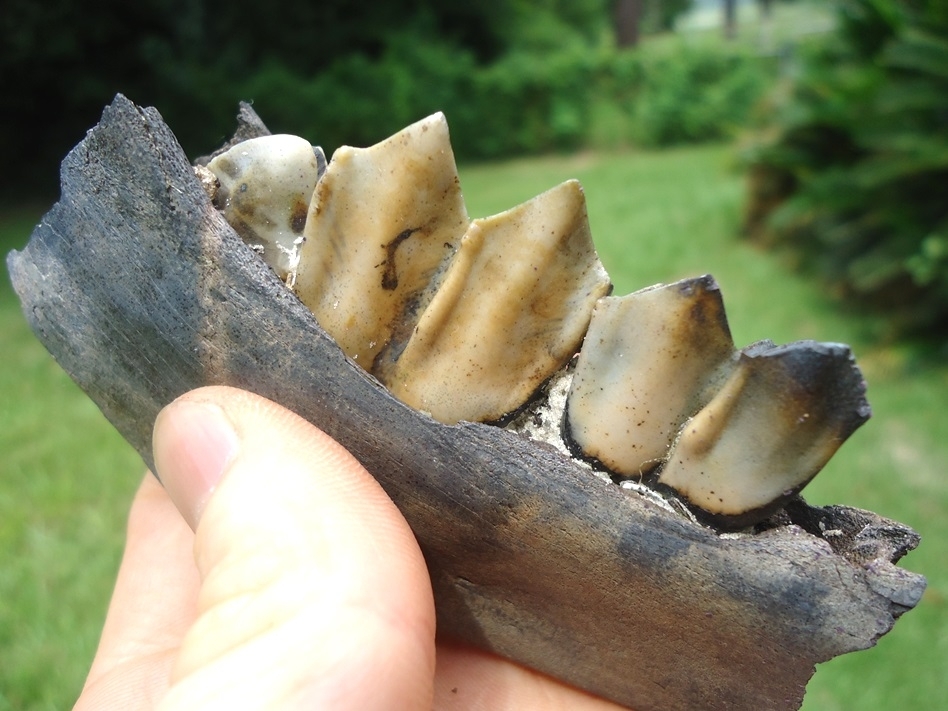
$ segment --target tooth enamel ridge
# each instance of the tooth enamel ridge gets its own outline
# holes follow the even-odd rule
[[[466,232],[438,290],[388,377],[383,379],[396,397],[446,423],[500,420],[526,403],[537,389],[567,363],[579,348],[595,301],[610,290],[609,278],[599,261],[591,241],[582,191],[577,181],[569,181],[501,215],[475,221]]]
[[[846,438],[870,416],[862,377],[847,346],[804,341],[779,347],[766,340],[736,351],[728,326],[720,290],[711,275],[646,288],[625,296],[609,296],[612,286],[592,243],[582,187],[570,180],[504,213],[471,221],[466,210],[444,116],[436,113],[368,149],[340,147],[322,174],[314,149],[304,140],[280,135],[239,143],[207,165],[221,181],[217,203],[238,233],[258,250],[350,358],[373,375],[401,401],[449,426],[462,421],[508,423],[508,429],[545,441],[617,479],[648,483],[683,500],[700,520],[724,530],[750,526],[773,514],[814,477]]]
[[[434,281],[453,254],[469,224],[444,117],[438,113],[367,149],[343,147],[337,150],[314,195],[307,220],[294,291],[349,357],[371,373],[374,361],[385,349],[397,351],[407,339],[429,298]]]

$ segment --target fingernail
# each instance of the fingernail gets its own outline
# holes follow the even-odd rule
[[[191,527],[195,528],[210,497],[227,467],[239,450],[240,439],[221,407],[210,403],[182,399],[174,402],[160,412],[155,424],[153,436],[153,453],[158,476],[172,500]]]

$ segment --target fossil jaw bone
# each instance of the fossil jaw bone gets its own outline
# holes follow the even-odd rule
[[[924,578],[891,564],[918,544],[918,534],[894,521],[843,506],[812,508],[798,501],[787,507],[788,522],[759,535],[719,536],[583,474],[583,468],[554,451],[499,428],[476,425],[444,426],[403,406],[346,359],[311,316],[212,210],[171,132],[156,112],[119,97],[63,164],[62,199],[46,214],[23,251],[6,258],[26,318],[39,338],[149,464],[153,421],[162,407],[187,390],[210,384],[237,385],[279,401],[343,443],[376,478],[411,524],[429,566],[441,636],[487,650],[632,708],[789,709],[799,706],[816,663],[869,646],[922,597]]]
[[[725,529],[750,525],[773,513],[820,470],[842,441],[869,416],[862,378],[846,346],[805,342],[777,348],[767,341],[735,352],[718,287],[710,276],[645,289],[625,297],[606,297],[612,287],[591,242],[582,189],[572,180],[502,214],[470,222],[464,205],[445,118],[438,113],[367,149],[340,147],[316,186],[304,228],[298,266],[286,279],[347,355],[378,378],[400,400],[444,423],[503,421],[542,394],[542,385],[563,369],[583,343],[563,412],[551,413],[563,421],[562,436],[573,454],[620,477],[648,476],[662,491],[674,491],[703,519]]]

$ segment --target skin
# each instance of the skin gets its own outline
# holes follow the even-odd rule
[[[433,595],[422,555],[407,523],[378,484],[345,449],[318,429],[274,403],[240,390],[216,387],[189,392],[163,410],[156,421],[153,443],[158,480],[147,473],[131,506],[126,548],[97,653],[76,709],[389,709],[561,709],[599,711],[621,708],[489,654],[436,640]]]

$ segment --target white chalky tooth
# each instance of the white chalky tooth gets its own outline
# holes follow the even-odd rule
[[[214,173],[220,184],[217,200],[229,222],[244,241],[262,252],[263,259],[284,279],[294,270],[312,195],[319,177],[319,161],[316,151],[321,151],[302,138],[288,135],[274,135],[251,139],[240,143],[210,161],[206,167]]]
[[[865,384],[848,347],[840,344],[803,341],[780,347],[763,342],[743,350],[735,372],[714,399],[684,426],[658,479],[695,506],[709,513],[715,522],[726,526],[748,525],[776,510],[815,476],[845,439],[871,415],[864,396]]]
[[[705,405],[734,365],[734,349],[719,289],[712,277],[706,276],[666,285],[659,285],[621,297],[607,297],[598,302],[577,363],[566,406],[564,436],[575,454],[596,461],[619,475],[636,476],[651,470],[664,459],[683,422]]]
[[[576,181],[569,181],[504,213],[475,221],[462,239],[459,249],[403,352],[383,379],[397,397],[445,423],[498,420],[523,405],[542,384],[566,364],[579,348],[595,302],[612,287],[591,241],[583,191]]]
[[[352,359],[369,371],[383,349],[399,350],[410,334],[440,270],[454,252],[469,224],[444,116],[438,113],[414,124],[375,146],[363,149],[339,147],[319,183],[310,208],[294,289],[322,326]]]

